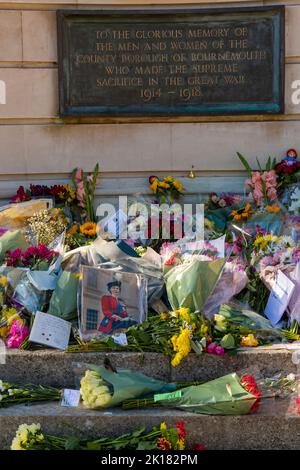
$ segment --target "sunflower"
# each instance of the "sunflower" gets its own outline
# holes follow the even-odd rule
[[[96,235],[97,225],[97,224],[92,222],[88,222],[80,226],[80,233],[81,233],[88,236],[92,237]]]
[[[231,215],[234,219],[235,220],[239,221],[240,220],[246,220],[251,214],[251,206],[248,202],[245,207],[241,209],[237,210],[233,210],[231,213]]]

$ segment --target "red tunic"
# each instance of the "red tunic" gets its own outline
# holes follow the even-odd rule
[[[99,331],[105,332],[109,332],[112,328],[114,321],[119,321],[112,318],[113,315],[117,315],[125,319],[128,315],[125,306],[121,305],[118,300],[114,297],[110,295],[104,295],[101,299],[102,312],[104,316],[108,321],[106,325],[99,324]],[[101,324],[104,321],[102,320]]]

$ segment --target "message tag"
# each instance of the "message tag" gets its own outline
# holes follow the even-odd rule
[[[76,407],[79,405],[80,399],[80,392],[79,390],[71,389],[64,389],[63,392],[63,397],[61,402],[61,406],[66,407]]]
[[[68,346],[71,330],[71,323],[66,321],[62,319],[49,314],[37,311],[35,315],[33,326],[30,334],[29,341],[44,345],[58,349],[65,350]]]
[[[265,314],[274,327],[279,321],[287,308],[291,297],[295,288],[295,284],[281,271],[279,269],[275,283],[269,297],[265,310]]]
[[[180,398],[182,395],[182,390],[178,390],[178,391],[167,393],[162,394],[158,394],[154,395],[154,402],[160,401],[169,400],[177,398]]]
[[[120,333],[116,335],[114,335],[112,336],[115,343],[120,345],[123,346],[128,346],[127,337],[125,333]]]

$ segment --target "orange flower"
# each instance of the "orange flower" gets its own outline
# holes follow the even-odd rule
[[[267,204],[266,209],[269,212],[277,213],[281,210],[280,207],[279,207],[275,205],[272,206],[268,205]]]
[[[78,232],[78,225],[74,225],[69,229],[68,234],[69,235],[73,235],[73,234]]]
[[[97,228],[97,224],[92,222],[88,222],[80,226],[80,233],[81,233],[88,236],[92,237],[96,235]]]

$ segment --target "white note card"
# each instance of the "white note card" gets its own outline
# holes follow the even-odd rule
[[[113,335],[113,339],[115,343],[120,345],[123,346],[128,346],[127,337],[125,333],[118,333],[120,334]]]
[[[295,284],[281,271],[279,269],[275,283],[269,297],[266,307],[265,314],[270,321],[274,326],[279,322],[286,309],[288,305],[293,292],[295,288]]]
[[[61,406],[66,407],[76,407],[79,405],[80,399],[80,392],[79,390],[71,389],[64,389],[63,391],[63,395],[61,403]]]
[[[29,341],[55,348],[65,350],[68,346],[71,330],[71,323],[64,320],[55,316],[45,313],[37,311],[35,315],[33,326],[30,334]]]

